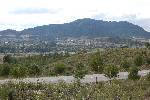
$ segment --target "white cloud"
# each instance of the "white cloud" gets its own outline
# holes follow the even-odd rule
[[[17,30],[33,26],[40,25],[55,23],[63,23],[72,21],[79,18],[92,18],[108,20],[126,20],[137,24],[142,26],[146,29],[150,29],[150,23],[146,23],[146,28],[144,24],[145,20],[144,21],[141,19],[149,19],[150,17],[149,8],[150,10],[150,0],[0,0],[0,21],[0,26],[4,27],[0,27],[0,31],[1,30],[8,28],[17,29]],[[12,27],[11,23],[12,24],[14,25]],[[1,24],[1,23],[5,23],[3,24]]]
[[[51,13],[51,11],[49,9],[43,8],[26,8],[24,9],[17,9],[11,12],[13,14],[40,14]],[[52,10],[52,13],[56,13],[54,12]]]

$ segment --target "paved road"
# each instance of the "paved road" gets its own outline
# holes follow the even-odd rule
[[[29,82],[34,83],[41,82],[45,83],[43,82],[48,83],[57,83],[61,81],[63,81],[67,83],[70,83],[75,81],[75,78],[72,76],[60,76],[56,77],[48,77],[32,78],[16,79],[10,79],[0,80],[0,84],[3,84],[7,82],[11,81],[16,83],[21,81],[22,82],[31,83]],[[82,83],[85,83],[96,82],[96,78],[97,76],[97,80],[98,82],[102,81],[106,81],[110,80],[108,78],[103,75],[105,74],[94,74],[92,75],[85,75],[84,79],[81,80]],[[128,74],[130,73],[126,72],[119,72],[118,77],[115,79],[126,79],[128,78]],[[150,71],[150,70],[141,70],[143,71],[139,71],[138,73],[140,76],[144,76],[148,74]]]

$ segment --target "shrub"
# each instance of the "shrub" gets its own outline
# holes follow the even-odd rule
[[[77,79],[82,79],[85,75],[87,72],[87,71],[83,63],[78,63],[76,68],[74,77]]]
[[[146,48],[149,49],[150,49],[150,43],[146,42],[145,45]]]
[[[10,64],[16,64],[17,62],[16,58],[11,56],[12,55],[5,55],[3,58],[3,63],[10,63],[8,64],[12,63]]]
[[[3,58],[3,63],[11,63],[12,59],[11,55],[5,55]]]
[[[117,75],[119,72],[119,70],[117,66],[111,65],[106,65],[104,69],[104,72],[105,76],[111,79],[112,78],[117,77]]]
[[[0,66],[0,75],[3,76],[8,76],[10,72],[10,68],[11,68],[9,64],[4,64]]]
[[[66,67],[64,63],[58,63],[56,64],[55,65],[54,70],[56,74],[60,74],[65,73],[66,69]]]
[[[137,80],[141,77],[138,75],[138,68],[136,67],[131,67],[130,69],[128,78],[132,80]]]
[[[142,55],[138,55],[136,56],[135,56],[134,60],[134,64],[137,66],[141,66],[142,65],[144,61]]]
[[[40,75],[41,71],[40,67],[38,65],[34,64],[28,67],[29,75],[33,76],[37,76]]]
[[[93,71],[97,73],[102,73],[104,68],[103,65],[104,65],[102,57],[100,56],[100,52],[98,50],[93,56],[91,59],[90,63],[90,67],[91,66]]]
[[[122,67],[126,70],[128,70],[131,65],[127,60],[125,60],[121,63],[121,67]]]
[[[25,77],[27,74],[27,69],[26,68],[19,65],[14,67],[10,70],[10,75],[16,78],[18,78]]]

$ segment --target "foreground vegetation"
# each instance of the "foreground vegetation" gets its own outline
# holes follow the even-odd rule
[[[135,81],[129,80],[113,80],[111,83],[111,84],[108,82],[92,83],[88,84],[82,84],[79,82],[71,83],[69,84],[61,82],[57,84],[45,84],[39,83],[35,84],[31,83],[16,83],[18,84],[10,83],[12,82],[6,84],[0,85],[0,98],[1,100],[5,100],[9,98],[11,98],[11,100],[61,100],[59,99],[64,100],[149,100],[150,98],[150,80],[147,79],[147,77],[143,78],[139,79],[141,80],[133,80]]]

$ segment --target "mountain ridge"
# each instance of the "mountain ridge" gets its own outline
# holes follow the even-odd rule
[[[60,24],[51,24],[47,25],[39,26],[32,28],[25,29],[21,31],[18,31],[9,29],[2,31],[0,31],[0,35],[4,36],[7,35],[16,35],[16,37],[20,37],[20,35],[25,35],[29,34],[33,36],[34,39],[35,34],[37,37],[38,35],[40,39],[53,39],[57,37],[79,37],[83,36],[90,37],[119,37],[124,38],[133,37],[144,37],[149,38],[150,36],[150,32],[145,31],[143,28],[137,25],[135,25],[126,21],[118,21],[120,22],[114,21],[108,21],[98,20],[87,18],[83,18],[85,19],[78,19],[74,21],[68,23]]]

